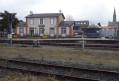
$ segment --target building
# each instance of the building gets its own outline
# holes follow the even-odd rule
[[[26,35],[26,22],[20,21],[17,25],[15,33],[20,36],[22,36]]]
[[[47,13],[37,14],[33,14],[33,12],[29,12],[31,13],[27,16],[26,17],[26,22],[21,22],[17,25],[16,30],[16,34],[21,37],[26,36],[38,36],[43,37],[41,36],[54,37],[69,37],[73,36],[76,31],[76,30],[73,29],[74,24],[74,22],[76,27],[77,25],[79,29],[82,27],[88,27],[89,25],[89,21],[64,21],[65,17],[63,13],[61,13],[61,11],[58,13]],[[79,31],[78,29],[77,31]]]
[[[74,21],[62,21],[59,25],[59,37],[69,37],[73,36],[73,31]]]
[[[108,22],[108,26],[104,26],[104,28],[112,29],[117,28],[119,27],[119,23],[116,19],[116,11],[114,7],[113,19],[113,21],[112,22]]]
[[[37,14],[33,14],[33,12],[29,12],[31,13],[27,16],[26,17],[26,25],[23,29],[23,27],[18,27],[18,25],[16,31],[17,33],[15,34],[22,36],[22,35],[29,36],[45,36],[43,35],[52,36],[56,36],[58,32],[57,33],[57,28],[60,22],[63,21],[64,21],[65,17],[64,17],[63,13],[49,13]]]
[[[119,38],[119,28],[118,30],[119,26],[119,23],[116,19],[116,11],[114,7],[113,19],[112,22],[108,22],[108,26],[104,26],[104,29],[102,29],[102,34],[106,37],[108,37],[113,38],[111,37],[115,38]]]

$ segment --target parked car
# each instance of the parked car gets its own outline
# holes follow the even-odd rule
[[[78,33],[76,33],[75,32],[74,37],[81,37],[83,36]]]

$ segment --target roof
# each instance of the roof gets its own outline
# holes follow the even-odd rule
[[[88,27],[89,25],[89,21],[75,21],[75,25],[81,27]]]
[[[119,26],[119,22],[108,22],[108,26]]]
[[[34,14],[26,16],[26,18],[40,18],[53,17],[57,17],[61,15],[62,15],[65,20],[64,14],[63,16],[63,13],[42,13],[40,14]]]
[[[75,22],[75,26],[84,27],[88,27],[89,25],[89,21],[62,21],[59,25],[59,27],[69,27],[73,25]]]
[[[119,27],[117,26],[105,26],[102,28],[110,28],[111,29]]]
[[[20,21],[17,25],[17,27],[26,27],[26,22]]]
[[[69,27],[73,25],[74,23],[74,21],[62,21],[59,25],[59,27]]]

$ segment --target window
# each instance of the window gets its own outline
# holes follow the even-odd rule
[[[35,30],[35,34],[38,35],[38,31],[36,27]]]
[[[44,34],[44,29],[42,28],[40,28],[40,34]]]
[[[40,24],[43,24],[43,19],[40,19]]]
[[[34,28],[30,28],[29,30],[30,34],[30,36],[34,36]]]
[[[66,28],[62,28],[62,34],[66,34]]]
[[[50,34],[54,34],[54,28],[50,28]]]
[[[54,24],[54,20],[55,19],[51,18],[51,24]]]
[[[20,33],[23,33],[23,28],[21,28],[20,31]]]
[[[30,19],[30,23],[32,26],[33,23],[33,19]]]

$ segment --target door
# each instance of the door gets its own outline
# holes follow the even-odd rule
[[[62,37],[66,37],[66,28],[62,28]]]
[[[44,28],[40,28],[40,36],[43,36],[44,34]]]
[[[23,28],[21,28],[20,31],[20,36],[23,36]]]
[[[34,36],[34,30],[32,29],[30,29],[30,36]]]
[[[53,37],[54,37],[54,28],[50,28],[50,36]]]

